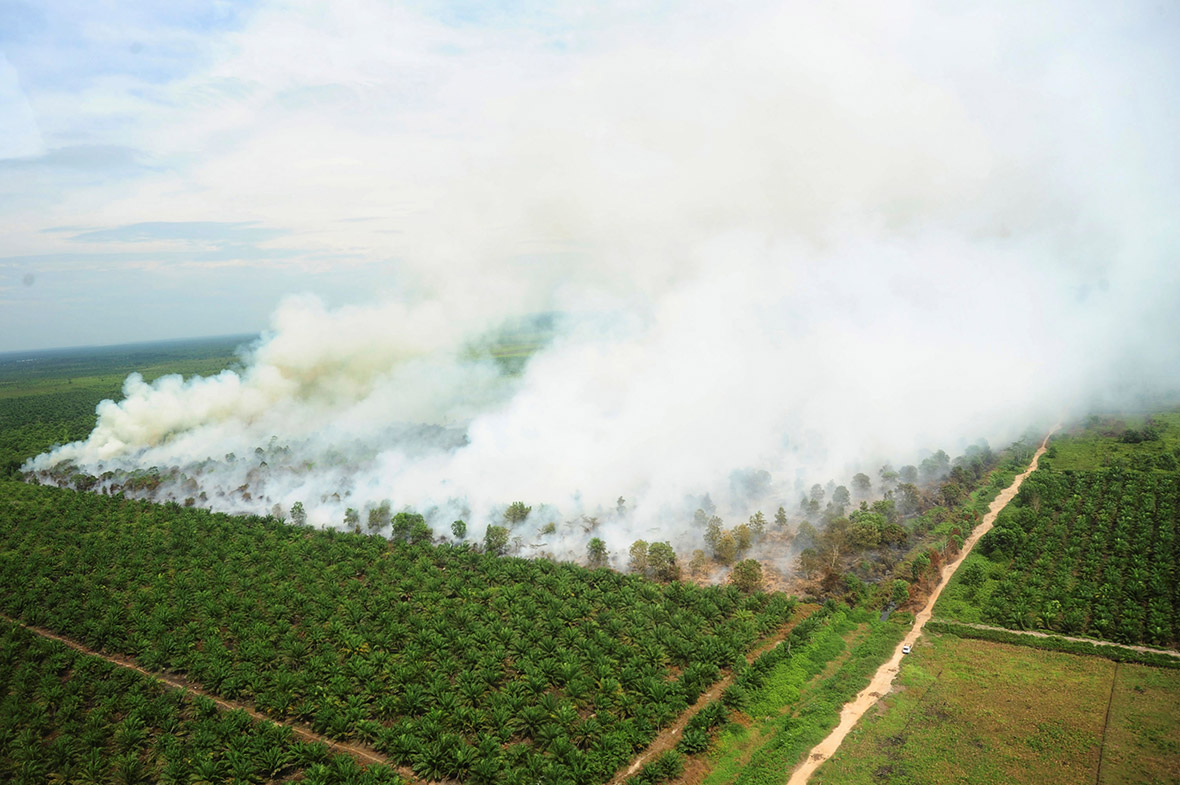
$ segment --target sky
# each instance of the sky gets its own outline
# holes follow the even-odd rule
[[[4,2],[0,3],[0,351],[260,331],[283,296],[311,291],[332,304],[368,302],[409,286],[399,268],[413,247],[398,240],[430,211],[488,141],[480,128],[497,100],[517,100],[538,81],[554,81],[589,51],[630,35],[630,27],[666,22],[670,5],[630,13],[609,7],[564,15],[541,4],[344,2],[332,5],[301,2]]]
[[[176,466],[167,493],[229,511],[285,511],[302,502],[315,522],[339,526],[345,511],[389,503],[426,511],[443,534],[457,515],[483,529],[516,499],[548,508],[533,523],[611,516],[610,547],[619,554],[636,534],[681,535],[706,492],[727,517],[796,501],[799,489],[966,446],[983,437],[996,446],[1062,418],[1180,388],[1180,9],[1169,3],[1012,2],[965,8],[934,1],[536,4],[285,0],[249,4],[5,3],[0,28],[0,350],[261,331],[237,370],[206,379],[127,380],[122,400],[101,403],[94,433],[30,463],[46,473],[66,461],[95,474]],[[505,375],[474,348],[503,324],[534,313],[560,314],[552,341],[517,375]],[[575,524],[562,546],[576,555],[587,535]]]
[[[684,221],[722,231],[762,230],[794,181],[802,190],[788,198],[794,239],[815,234],[815,218],[872,206],[871,220],[898,221],[925,193],[901,193],[882,200],[872,179],[903,176],[902,167],[947,167],[948,201],[959,199],[965,182],[1000,181],[1009,165],[1057,189],[1103,189],[1118,210],[1154,209],[1156,228],[1176,217],[1160,206],[1177,195],[1178,10],[1170,3],[1014,4],[954,13],[924,3],[835,3],[825,13],[803,3],[617,3],[585,4],[438,2],[92,2],[3,0],[0,4],[0,351],[262,331],[284,296],[311,292],[335,306],[431,296],[458,276],[471,281],[467,298],[518,298],[521,310],[559,307],[562,271],[594,255],[604,275],[643,275],[638,290],[675,274],[661,263],[643,266],[604,257],[664,253]],[[1079,224],[1072,245],[1055,249],[1073,265],[1103,266],[1120,252],[1110,237],[1087,237]],[[821,113],[837,114],[845,161],[808,160],[807,145],[825,143]],[[1016,206],[1004,220],[1033,222],[1051,208],[1044,200]],[[843,166],[868,172],[852,191],[827,186],[847,179]],[[693,183],[716,182],[718,204],[707,203]],[[505,276],[538,280],[541,293],[523,292]],[[745,191],[725,214],[725,189]],[[857,157],[861,149],[899,160]],[[867,136],[857,122],[881,127]],[[627,243],[600,242],[615,232]]]

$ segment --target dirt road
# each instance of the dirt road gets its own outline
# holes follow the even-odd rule
[[[0,619],[21,627],[42,637],[57,641],[72,649],[86,655],[99,658],[119,667],[129,669],[161,682],[170,688],[181,690],[207,698],[226,710],[242,710],[256,720],[264,721],[290,728],[295,735],[305,742],[322,742],[335,752],[346,753],[362,764],[382,763],[396,769],[399,774],[411,782],[415,781],[412,770],[395,765],[380,753],[358,745],[333,740],[298,724],[283,721],[264,715],[246,704],[220,698],[180,678],[146,670],[138,665],[130,658],[118,655],[107,655],[96,651],[78,642],[52,632],[44,628],[26,625],[1,613]]]
[[[892,657],[878,669],[868,686],[842,709],[839,723],[832,733],[811,750],[807,757],[791,774],[788,785],[804,785],[819,766],[834,754],[844,739],[864,713],[875,705],[882,695],[887,694],[899,670],[904,647],[913,645],[917,640],[926,622],[930,620],[933,608],[943,589],[978,540],[991,529],[998,513],[1014,498],[1025,478],[1036,469],[1039,459],[1045,451],[1049,437],[1057,427],[1053,427],[1034,455],[1027,470],[1015,478],[1012,484],[993,500],[986,515],[967,540],[956,559],[943,566],[939,582],[925,605],[916,616],[912,629],[898,645]]]
[[[1050,631],[1030,630],[1017,630],[982,624],[943,620],[955,625],[983,630],[991,630],[1020,635],[1043,638],[1056,638],[1064,640],[1090,644],[1097,646],[1104,646],[1152,654],[1157,654],[1180,659],[1180,651],[1125,644],[1088,638],[1070,636]]]

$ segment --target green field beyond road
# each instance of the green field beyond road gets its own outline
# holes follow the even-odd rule
[[[819,770],[811,782],[829,785],[865,785],[882,782],[924,784],[961,782],[1002,785],[1054,783],[1180,783],[1180,671],[1116,663],[1102,659],[946,636],[925,636],[904,663],[894,691],[854,729],[836,755]]]

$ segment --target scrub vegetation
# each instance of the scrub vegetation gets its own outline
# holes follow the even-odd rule
[[[990,502],[1025,469],[1038,441],[1032,433],[1002,451],[993,451],[985,444],[974,445],[952,460],[943,450],[935,453],[916,466],[881,466],[875,488],[880,498],[850,506],[848,490],[838,485],[826,505],[821,504],[826,492],[817,484],[798,506],[803,519],[795,531],[793,545],[801,551],[796,564],[799,576],[808,579],[807,590],[817,597],[842,599],[851,605],[898,606],[918,597],[938,582],[942,566],[957,557],[966,538],[988,510]],[[869,494],[874,487],[865,474],[854,476],[852,485],[860,495]]]

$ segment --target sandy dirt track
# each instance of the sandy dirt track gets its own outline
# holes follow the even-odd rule
[[[1051,631],[1035,630],[1017,630],[989,625],[946,620],[939,620],[959,626],[983,630],[991,630],[1025,636],[1044,638],[1056,638],[1064,640],[1116,648],[1145,653],[1162,655],[1180,659],[1180,651],[1119,643],[1095,639],[1070,636]]]
[[[1033,457],[1027,470],[1017,476],[1009,487],[998,494],[989,507],[988,512],[966,541],[959,555],[951,562],[943,566],[938,583],[925,605],[916,616],[912,629],[898,645],[890,659],[882,665],[874,675],[869,685],[842,709],[839,723],[832,733],[811,750],[807,757],[791,774],[787,785],[804,785],[819,766],[834,754],[844,739],[864,713],[875,705],[882,696],[888,693],[899,670],[904,647],[913,645],[919,637],[926,622],[930,620],[933,608],[945,586],[979,539],[992,528],[997,514],[1014,498],[1025,478],[1036,469],[1039,459],[1046,449],[1049,437],[1056,429],[1056,425],[1045,438]]]

